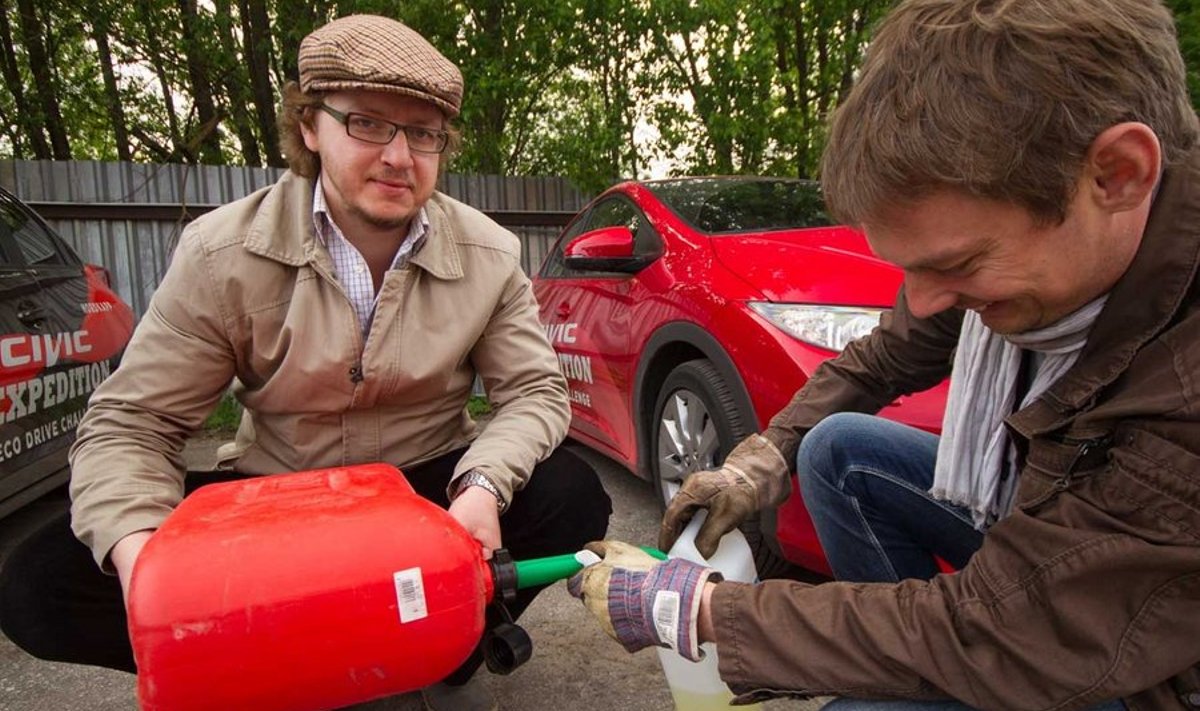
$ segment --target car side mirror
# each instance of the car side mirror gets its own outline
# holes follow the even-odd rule
[[[653,257],[638,255],[634,253],[634,238],[632,232],[625,226],[612,226],[585,232],[568,243],[563,252],[563,262],[567,269],[579,271],[595,271],[629,273],[635,273],[642,270],[653,261]]]

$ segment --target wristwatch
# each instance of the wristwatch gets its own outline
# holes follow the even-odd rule
[[[507,503],[499,490],[487,476],[477,469],[471,469],[458,480],[455,490],[453,498],[457,498],[465,489],[471,486],[477,486],[482,488],[490,493],[496,498],[498,510],[502,513],[507,509]]]

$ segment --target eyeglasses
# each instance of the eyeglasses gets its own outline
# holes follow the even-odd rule
[[[415,152],[437,154],[444,152],[448,144],[448,131],[426,127],[400,124],[356,112],[342,113],[323,103],[318,107],[344,125],[348,136],[370,143],[384,145],[389,144],[400,130],[404,132],[409,149]]]

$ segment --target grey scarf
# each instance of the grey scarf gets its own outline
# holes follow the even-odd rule
[[[1076,361],[1106,300],[1106,294],[1055,323],[1041,329],[1002,336],[986,327],[977,313],[971,310],[965,315],[954,360],[950,387],[939,444],[933,484],[930,490],[931,496],[970,509],[977,529],[983,530],[1010,512],[1017,486],[1017,473],[1003,421],[1014,409],[1023,350],[1032,350],[1044,357],[1020,408],[1031,403],[1063,375]]]

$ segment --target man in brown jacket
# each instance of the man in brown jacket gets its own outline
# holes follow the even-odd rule
[[[786,497],[792,461],[832,566],[842,581],[814,586],[794,582],[726,583],[699,565],[657,562],[614,541],[588,545],[605,559],[571,580],[571,588],[627,649],[664,644],[694,658],[698,641],[716,641],[722,678],[742,697],[836,695],[828,709],[1200,709],[1200,318],[1196,269],[1200,262],[1200,148],[1171,15],[1158,0],[905,0],[880,24],[856,83],[834,118],[821,170],[829,206],[840,219],[862,227],[874,250],[906,273],[896,307],[874,332],[822,367],[764,432],[739,443],[719,470],[691,476],[664,516],[661,546],[668,547],[697,508],[710,511],[697,546],[709,554],[725,531]],[[870,416],[896,397],[935,385],[954,371],[941,439]],[[938,557],[960,570],[938,575]]]
[[[400,466],[418,493],[442,505],[479,541],[486,557],[503,544],[519,559],[573,551],[605,532],[611,504],[592,468],[559,446],[571,417],[565,383],[539,322],[530,283],[521,268],[518,239],[482,214],[435,191],[445,149],[458,138],[448,123],[459,113],[464,83],[458,68],[407,26],[379,16],[350,16],[330,23],[304,38],[299,51],[299,83],[286,86],[281,122],[283,148],[291,168],[276,184],[198,219],[188,229],[116,372],[94,395],[72,451],[72,518],[75,540],[65,520],[53,522],[11,555],[0,582],[0,624],[10,639],[38,657],[134,670],[121,598],[140,550],[186,492],[212,480],[380,461]],[[231,383],[245,411],[235,442],[221,452],[223,472],[184,473],[180,453],[185,438],[197,428]],[[458,710],[495,707],[481,684],[465,684],[480,663],[479,654],[446,681],[425,691],[426,706]],[[480,432],[465,410],[476,376],[481,378],[495,414]],[[537,591],[509,606],[517,615]]]

